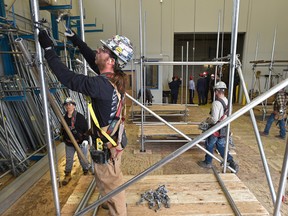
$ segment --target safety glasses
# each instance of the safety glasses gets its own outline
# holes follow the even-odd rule
[[[76,106],[72,103],[66,103],[65,106],[73,106],[71,105]]]
[[[110,55],[112,54],[110,50],[107,48],[103,46],[99,48],[98,51],[99,53],[99,51],[102,52],[106,53]]]

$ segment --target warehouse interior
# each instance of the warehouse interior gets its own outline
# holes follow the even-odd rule
[[[0,90],[1,94],[0,107],[0,214],[5,216],[16,215],[109,215],[101,204],[120,191],[126,190],[127,215],[288,215],[288,188],[287,184],[288,162],[288,141],[274,137],[279,134],[279,123],[274,120],[269,136],[262,136],[268,117],[273,111],[273,103],[276,93],[283,89],[287,92],[288,49],[286,21],[288,17],[286,10],[288,3],[284,0],[273,1],[265,0],[147,0],[104,0],[0,0]],[[67,39],[64,33],[67,28],[71,29],[94,50],[102,46],[101,41],[116,35],[123,35],[129,38],[133,45],[134,54],[131,62],[127,63],[123,70],[128,76],[126,94],[126,129],[128,144],[123,153],[121,168],[126,182],[108,196],[100,197],[93,175],[94,171],[90,169],[88,175],[83,175],[79,161],[75,154],[71,181],[65,187],[61,182],[64,177],[65,159],[65,143],[61,141],[62,116],[66,113],[62,103],[68,96],[76,100],[76,110],[89,119],[86,96],[67,88],[61,84],[43,57],[44,53],[38,42],[38,30],[46,28],[51,34],[55,43],[56,51],[65,65],[73,72],[95,77],[95,71],[89,67],[80,52]],[[206,131],[200,131],[199,126],[209,115],[213,97],[209,95],[209,103],[198,106],[198,96],[195,92],[194,104],[189,103],[189,79],[193,78],[196,84],[202,72],[218,76],[227,86],[229,113],[225,120]],[[225,165],[227,161],[214,151],[213,169],[204,169],[196,163],[205,157],[205,140],[212,134],[228,124],[228,130],[225,151],[233,155],[240,168],[238,172]],[[181,77],[181,82],[177,104],[171,104],[169,83],[173,77]],[[148,192],[157,188],[165,190],[166,200],[149,201]],[[144,88],[149,88],[153,96],[152,106],[143,100],[146,95]],[[88,161],[93,164],[93,160],[88,156]],[[89,127],[94,122],[89,120]]]

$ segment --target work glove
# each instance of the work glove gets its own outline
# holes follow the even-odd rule
[[[281,108],[279,111],[280,116],[281,115],[285,114],[284,113],[284,112]]]
[[[54,43],[50,34],[47,30],[40,30],[39,34],[38,35],[38,39],[41,46],[45,51],[49,50],[54,48]]]
[[[67,28],[64,33],[64,35],[68,38],[70,38],[74,36],[75,34],[75,32],[70,29]]]
[[[69,40],[73,43],[74,46],[77,46],[78,43],[77,42],[79,39],[76,33],[72,30],[67,28],[64,33],[64,34],[67,38]]]

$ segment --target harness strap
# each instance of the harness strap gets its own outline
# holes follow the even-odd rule
[[[88,101],[88,107],[90,112],[91,118],[92,118],[94,123],[96,126],[100,131],[102,135],[106,137],[109,142],[115,147],[117,146],[116,142],[112,139],[112,137],[107,134],[100,126],[96,116],[93,109],[91,101]]]
[[[228,111],[228,107],[222,99],[218,98],[216,100],[220,102],[222,105],[224,109],[224,112],[222,116],[218,121],[219,123],[222,119],[223,121],[224,116],[226,115]]]
[[[74,128],[75,126],[76,119],[77,113],[77,112],[75,109],[72,115],[71,122],[71,128]]]
[[[116,142],[112,139],[111,134],[114,135],[119,128],[119,125],[125,121],[125,119],[124,117],[126,113],[125,99],[125,95],[123,96],[121,96],[121,95],[117,89],[117,88],[114,83],[111,82],[110,79],[113,74],[111,73],[105,73],[100,75],[106,78],[107,78],[111,85],[113,86],[116,91],[119,103],[118,101],[118,104],[117,111],[113,119],[109,125],[108,126],[106,131],[103,130],[100,126],[93,109],[90,96],[86,98],[88,98],[88,107],[92,118],[96,126],[101,134],[115,147],[117,146]],[[123,107],[124,105],[124,109]]]

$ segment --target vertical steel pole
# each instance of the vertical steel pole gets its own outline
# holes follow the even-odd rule
[[[255,84],[257,81],[256,73],[255,71],[257,64],[255,63],[253,63],[253,67],[252,69],[253,71],[252,82],[250,96],[251,99],[253,99],[254,90]],[[255,61],[256,61],[258,57],[258,52],[259,46],[258,42],[259,38],[259,34],[258,33],[257,38],[255,52],[254,62]],[[259,89],[259,94],[261,93],[261,89],[259,87],[258,91]],[[260,83],[260,80],[259,81]]]
[[[276,203],[274,207],[274,211],[273,215],[276,216],[280,215],[280,208],[282,200],[282,196],[283,196],[282,192],[285,190],[286,180],[288,172],[288,139],[286,139],[286,145],[285,152],[283,160],[281,175],[279,186],[278,190]]]
[[[185,85],[186,83],[185,87],[186,85],[185,91],[186,89],[185,94],[185,104],[187,107],[188,91],[188,86],[189,82],[188,80],[188,76],[189,70],[188,72],[189,67],[190,66],[186,65],[186,72]],[[189,61],[189,41],[187,41],[186,60],[188,63]],[[182,90],[184,87],[184,80],[182,76]],[[186,122],[186,118],[187,118],[185,114],[185,120]]]
[[[143,49],[142,26],[142,0],[139,0],[139,30],[140,48],[140,84],[140,90],[142,98],[143,98],[143,78]],[[143,124],[144,120],[144,110],[145,109],[141,108],[141,145],[140,152],[144,152],[145,151],[144,140],[143,130],[144,130]]]
[[[219,46],[220,36],[220,32],[221,20],[220,22],[221,16],[221,11],[219,11],[218,20],[218,24],[217,39],[216,57],[218,60],[219,54]],[[214,86],[216,85],[217,81],[217,73],[218,67],[216,64],[215,68],[214,77]],[[213,98],[211,98],[214,102],[215,100],[215,92],[213,92]]]
[[[225,37],[224,30],[225,26],[224,25],[225,18],[225,14],[226,0],[223,1],[223,6],[222,21],[222,31],[221,46],[221,57],[223,57],[224,53],[223,54],[224,50],[224,35]],[[221,81],[222,78],[222,72],[223,66],[221,66],[220,68],[219,75]]]
[[[3,101],[1,99],[0,103],[0,107],[3,124],[3,128],[5,133],[6,142],[6,146],[7,145],[10,158],[11,162],[11,169],[14,176],[16,176],[16,171],[14,161],[13,159],[12,148],[11,149],[12,146],[10,142],[7,128],[6,116],[4,116],[4,113],[2,105]]]
[[[148,66],[144,65],[143,70],[143,94],[141,94],[144,106],[146,103],[146,91],[147,85],[146,87],[147,81],[147,67]],[[143,55],[145,58],[146,54],[146,10],[144,13],[144,17],[143,34]],[[144,120],[146,119],[145,116],[145,111],[144,114]]]
[[[184,59],[184,48],[182,45],[181,50],[181,60],[183,63]],[[184,71],[183,73],[184,69],[184,67],[185,66],[181,65],[181,78],[183,78],[183,75]],[[183,95],[183,91],[181,86],[181,98],[180,103],[182,104]],[[173,71],[173,75],[174,77],[174,73]],[[182,85],[183,87],[183,84]]]
[[[196,6],[197,0],[195,0],[194,3],[194,13],[193,28],[193,55],[192,60],[194,63],[195,59],[195,41],[196,35],[195,37],[196,21]],[[191,76],[192,74],[194,81],[195,79],[195,65],[193,65],[192,68],[192,72]],[[194,93],[193,97],[195,97],[196,91],[196,89],[194,89]]]
[[[274,188],[270,173],[269,168],[265,154],[262,142],[260,136],[259,130],[257,124],[256,118],[253,110],[251,110],[253,109],[249,110],[250,114],[250,117],[253,125],[254,131],[258,145],[259,150],[262,161],[262,162],[266,176],[266,177],[270,191],[272,198],[273,204],[275,201],[276,197]],[[251,101],[249,97],[249,94],[246,87],[245,82],[243,75],[242,70],[240,66],[240,62],[238,58],[237,59],[238,65],[237,70],[239,75],[240,81],[243,85],[243,89],[246,99],[248,105]]]
[[[85,43],[85,37],[84,20],[84,15],[83,0],[79,0],[80,19],[81,38],[83,42],[84,41]],[[84,57],[82,58],[84,70],[84,75],[88,75],[87,67],[87,63]],[[90,113],[88,107],[86,107],[88,126],[90,129],[91,127],[91,118],[88,118],[90,115]],[[92,142],[91,138],[90,141],[91,142]]]
[[[271,86],[270,83],[271,85],[272,69],[273,71],[274,58],[275,44],[277,31],[275,27],[274,34],[273,43],[271,57],[271,61],[269,67],[269,73],[268,82],[266,86],[266,89],[264,90],[268,91],[269,90]],[[264,107],[263,120],[264,121],[266,116],[267,110],[267,100],[269,99],[266,99],[264,103]]]
[[[55,164],[53,152],[51,132],[49,122],[49,115],[47,93],[47,89],[45,81],[45,77],[43,63],[42,50],[38,40],[39,27],[39,9],[38,0],[30,0],[31,7],[33,19],[35,26],[34,36],[35,40],[36,53],[38,62],[36,62],[40,72],[41,93],[42,95],[44,117],[45,131],[46,131],[45,136],[48,149],[49,163],[50,167],[50,171],[52,186],[54,198],[54,202],[56,213],[56,215],[60,215],[60,205],[58,191],[57,178],[55,170]]]
[[[163,21],[162,16],[163,18],[163,13],[162,4],[163,0],[160,0],[160,55],[164,54],[163,53],[163,48],[162,44],[163,42],[162,38],[163,36],[162,37],[163,31],[162,33],[163,29]]]
[[[236,56],[237,42],[238,26],[239,10],[240,0],[234,0],[233,16],[232,21],[232,26],[231,45],[231,52],[230,50],[231,56],[230,62],[229,81],[228,100],[228,115],[229,117],[232,113],[232,103],[233,91],[234,81],[234,77],[236,66]],[[227,125],[226,144],[224,162],[224,166],[223,171],[225,174],[226,170],[227,158],[228,153],[229,141],[230,128],[230,124]]]

